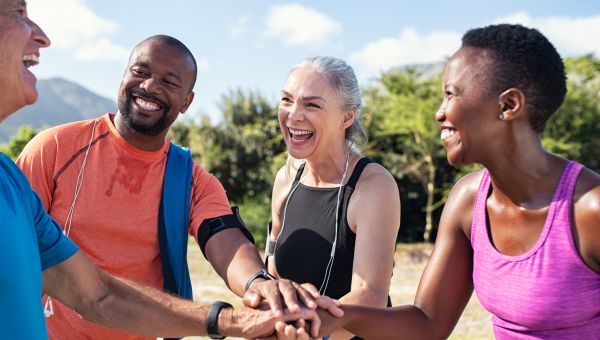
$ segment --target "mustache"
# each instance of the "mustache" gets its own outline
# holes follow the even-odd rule
[[[162,109],[167,111],[170,110],[170,105],[164,101],[157,97],[149,94],[146,91],[139,88],[132,88],[127,91],[127,96],[129,97],[129,101],[133,99],[133,95],[158,103],[161,107]]]

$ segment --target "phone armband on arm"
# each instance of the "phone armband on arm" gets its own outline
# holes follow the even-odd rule
[[[249,230],[248,230],[240,216],[238,207],[234,206],[232,209],[232,214],[226,215],[204,220],[200,226],[198,232],[198,243],[203,254],[206,259],[205,247],[210,238],[219,232],[231,228],[236,228],[240,229],[246,238],[255,245],[255,242],[253,236]]]

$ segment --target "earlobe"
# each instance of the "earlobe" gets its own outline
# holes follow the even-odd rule
[[[184,114],[187,110],[191,104],[193,100],[195,93],[192,91],[190,91],[186,96],[184,100],[184,103],[181,108],[180,111],[181,114]]]
[[[510,88],[500,94],[498,101],[499,109],[499,113],[498,115],[501,120],[509,121],[521,116],[524,110],[525,106],[526,99],[524,93],[520,90],[516,88]]]

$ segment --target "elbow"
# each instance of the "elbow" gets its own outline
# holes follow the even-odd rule
[[[110,298],[108,293],[95,300],[89,301],[84,304],[84,305],[77,309],[77,311],[84,320],[99,324],[106,325],[105,311],[109,308],[106,307]]]
[[[437,320],[431,315],[418,305],[414,305],[419,311],[422,316],[424,317],[426,326],[425,329],[429,330],[427,335],[422,339],[427,339],[440,340],[447,339],[451,334],[457,322],[446,322],[442,320]]]

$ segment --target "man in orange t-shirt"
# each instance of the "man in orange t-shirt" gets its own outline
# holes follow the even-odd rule
[[[133,50],[120,87],[118,101],[119,111],[115,114],[109,113],[95,119],[66,124],[43,131],[28,144],[16,162],[28,177],[47,210],[64,227],[65,231],[98,266],[109,273],[157,288],[163,288],[163,276],[159,251],[158,222],[163,180],[170,143],[166,138],[167,131],[180,113],[184,113],[191,103],[194,95],[192,90],[196,77],[196,63],[191,53],[179,40],[166,36],[153,36],[143,41]],[[282,310],[281,298],[290,309],[299,308],[301,303],[313,308],[315,304],[307,290],[287,280],[269,281],[260,274],[263,264],[255,247],[242,232],[242,226],[222,230],[210,237],[205,244],[200,244],[213,267],[234,293],[241,296],[248,290],[247,296],[255,306],[261,298],[267,299],[273,311],[279,314]],[[211,227],[205,222],[232,213],[224,189],[216,178],[193,162],[189,233],[198,240],[198,229]],[[47,318],[48,331],[51,339],[83,338],[96,339],[146,339],[92,324],[82,319],[74,312],[55,301],[53,305],[53,315]]]

